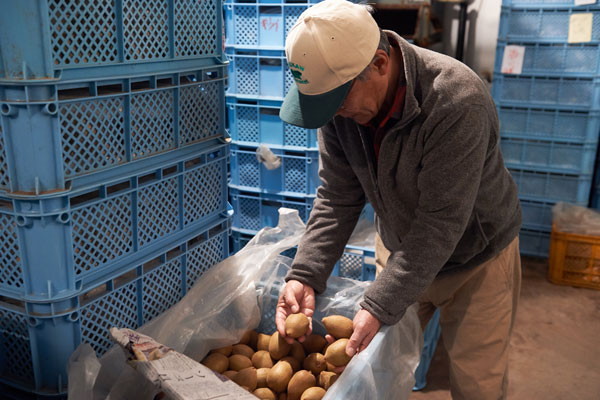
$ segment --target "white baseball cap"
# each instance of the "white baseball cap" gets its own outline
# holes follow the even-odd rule
[[[280,119],[291,124],[312,129],[325,125],[335,114],[348,94],[352,81],[369,65],[377,50],[380,38],[380,30],[374,19],[365,6],[342,0],[326,0],[309,8],[302,13],[287,35],[285,50],[288,64],[296,84],[291,87],[285,98],[280,111]]]

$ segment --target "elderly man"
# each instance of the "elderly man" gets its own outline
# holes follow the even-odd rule
[[[457,399],[497,399],[506,397],[508,368],[508,347],[520,290],[520,257],[518,247],[521,212],[516,185],[504,166],[499,144],[499,126],[495,106],[484,83],[467,67],[452,58],[411,45],[394,32],[380,30],[366,7],[343,0],[326,0],[307,9],[287,35],[286,56],[296,84],[288,92],[279,114],[285,122],[307,128],[319,128],[320,170],[321,182],[308,224],[278,304],[276,319],[279,332],[285,337],[284,320],[291,313],[302,312],[311,318],[314,308],[314,292],[322,292],[333,267],[340,256],[367,199],[376,212],[376,252],[378,276],[365,293],[361,308],[354,318],[354,331],[346,350],[350,356],[365,349],[382,324],[397,324],[409,306],[417,301],[423,328],[437,307],[441,312],[442,337],[450,358],[451,395]]]

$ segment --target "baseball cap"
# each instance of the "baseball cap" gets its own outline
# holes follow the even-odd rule
[[[280,111],[280,118],[287,123],[311,129],[318,128],[324,125],[334,116],[349,92],[352,81],[369,65],[378,47],[380,36],[379,27],[366,7],[344,0],[326,0],[312,6],[303,12],[288,33],[285,46],[286,58],[295,83],[290,88],[285,98]]]

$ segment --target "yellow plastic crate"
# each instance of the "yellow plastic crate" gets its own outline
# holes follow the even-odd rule
[[[557,284],[585,287],[600,290],[600,237],[596,236],[584,235],[560,232],[554,226],[551,235],[551,241],[549,259],[549,268],[548,277],[551,282]]]

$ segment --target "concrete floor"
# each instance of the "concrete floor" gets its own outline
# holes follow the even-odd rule
[[[511,342],[508,400],[563,400],[600,400],[600,291],[551,284],[546,278],[548,261],[523,257],[523,276],[521,296],[516,322]],[[428,385],[423,390],[412,394],[409,400],[446,400],[451,399],[448,380],[448,361],[441,338],[427,375]]]

